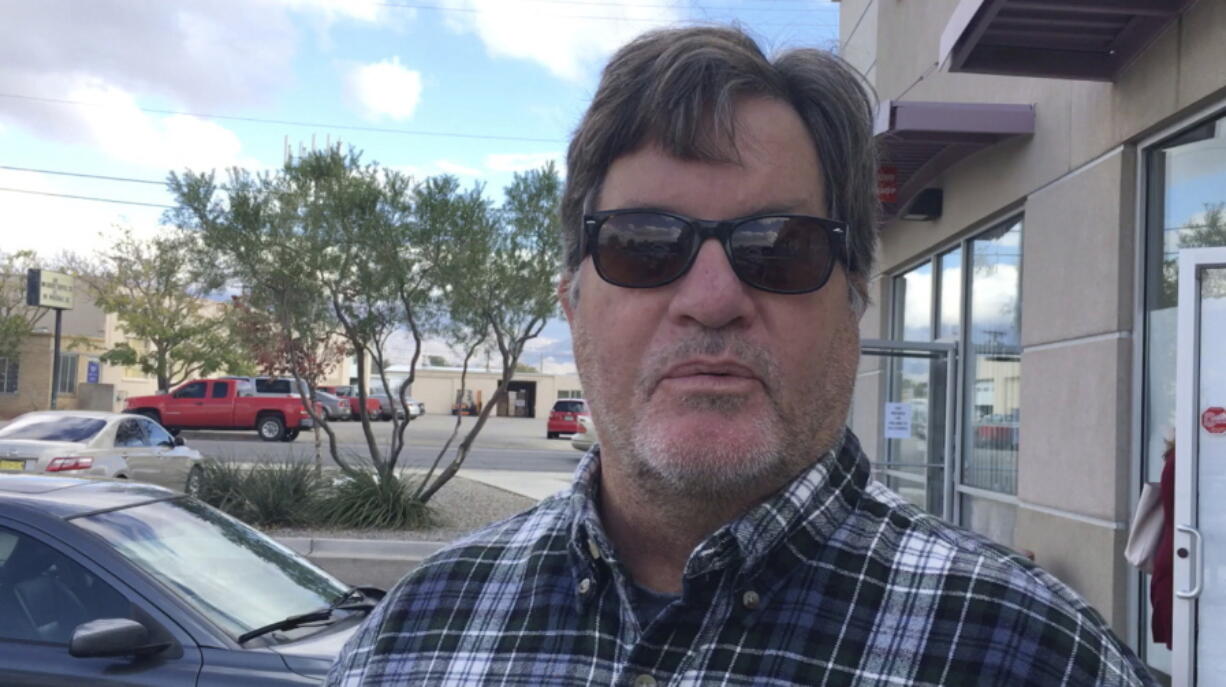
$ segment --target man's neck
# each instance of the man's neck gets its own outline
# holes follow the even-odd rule
[[[708,498],[702,500],[672,495],[656,494],[642,488],[631,475],[625,474],[602,457],[600,488],[600,513],[603,526],[617,552],[618,559],[625,565],[635,583],[650,590],[663,593],[680,593],[684,569],[690,555],[699,544],[722,526],[738,517],[761,500],[761,495],[743,494],[726,499]]]

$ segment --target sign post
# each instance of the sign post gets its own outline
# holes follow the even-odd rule
[[[61,370],[62,312],[73,308],[74,281],[71,275],[32,268],[27,272],[27,305],[55,310],[54,350],[51,392],[50,393],[50,409],[56,409]]]

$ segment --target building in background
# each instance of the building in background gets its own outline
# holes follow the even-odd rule
[[[1027,553],[1086,597],[1153,667],[1170,672],[1170,653],[1148,641],[1147,580],[1128,566],[1122,555],[1129,519],[1143,481],[1158,481],[1175,402],[1175,251],[1226,243],[1226,0],[1068,1],[988,0],[841,0],[840,51],[875,87],[880,103],[876,126],[882,157],[878,188],[886,210],[870,309],[861,326],[865,345],[852,418],[880,477],[920,506]]]
[[[419,366],[409,393],[411,397],[424,403],[429,413],[449,413],[459,399],[462,386],[467,392],[463,398],[464,405],[478,407],[492,398],[501,377],[501,373],[481,368],[470,368],[461,386],[462,367],[429,367]],[[534,372],[517,372],[509,386],[509,394],[493,413],[501,417],[547,418],[556,400],[568,398],[583,398],[578,375]],[[388,384],[394,392],[409,373],[408,365],[389,365],[387,372]],[[382,391],[379,376],[373,376],[368,387],[373,390]]]

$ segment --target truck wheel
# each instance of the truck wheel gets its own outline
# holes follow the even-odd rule
[[[291,430],[287,430],[284,435],[282,441],[287,442],[291,442],[295,440],[298,436],[301,430],[298,429],[293,429]]]
[[[258,419],[257,424],[257,432],[262,440],[271,442],[278,441],[282,441],[286,432],[284,421],[279,417],[275,415],[267,415]]]

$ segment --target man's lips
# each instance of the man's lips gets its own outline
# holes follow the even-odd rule
[[[757,376],[750,368],[733,361],[687,361],[669,368],[661,378],[666,379],[671,379],[700,376],[717,376],[746,378],[756,380]]]
[[[734,361],[699,361],[691,360],[669,367],[657,383],[679,393],[721,393],[742,394],[750,392],[759,385],[760,379],[749,367]]]

